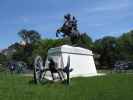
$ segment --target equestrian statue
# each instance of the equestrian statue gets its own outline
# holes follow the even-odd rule
[[[56,37],[59,37],[59,33],[63,38],[65,37],[69,37],[72,43],[73,43],[74,40],[80,38],[81,34],[78,29],[77,20],[74,16],[71,16],[71,14],[67,14],[65,15],[64,16],[64,21],[65,19],[63,26],[62,24],[62,28],[61,26],[58,30],[57,28],[56,35]]]

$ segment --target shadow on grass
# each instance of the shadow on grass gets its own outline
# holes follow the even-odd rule
[[[62,81],[57,81],[49,80],[45,79],[40,82],[36,83],[35,82],[33,79],[29,81],[29,84],[34,85],[46,85],[55,84],[66,85],[66,86],[70,84],[67,84],[66,80]]]

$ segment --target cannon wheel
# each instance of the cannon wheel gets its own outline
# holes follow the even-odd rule
[[[36,56],[34,60],[34,81],[36,84],[41,82],[43,78],[42,74],[43,76],[43,69],[44,71],[43,65],[43,61],[41,57],[42,56]]]

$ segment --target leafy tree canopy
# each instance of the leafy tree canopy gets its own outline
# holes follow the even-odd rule
[[[19,35],[26,44],[31,44],[37,41],[42,37],[40,35],[37,31],[33,30],[28,30],[24,29],[19,32],[18,33]]]

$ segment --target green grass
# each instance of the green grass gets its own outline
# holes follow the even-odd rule
[[[0,76],[0,100],[133,100],[133,75],[131,74],[111,74],[104,76],[95,77],[87,78],[76,78],[72,79],[70,84],[71,85],[67,86],[61,83],[50,83],[42,85],[36,85],[31,82],[32,78],[30,77],[26,77],[18,75],[11,75],[3,73],[1,73]]]

